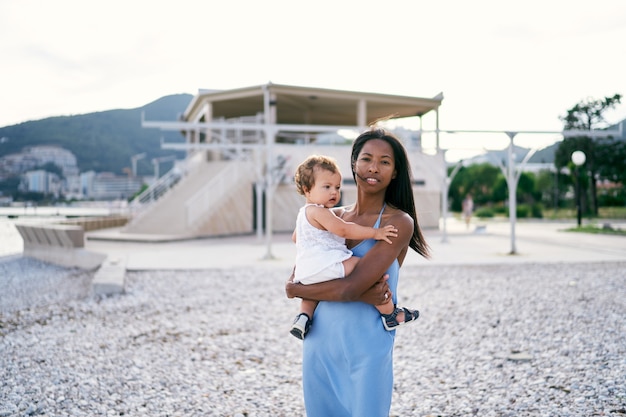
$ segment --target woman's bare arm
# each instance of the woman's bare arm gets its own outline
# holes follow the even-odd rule
[[[385,303],[392,294],[389,288],[387,281],[389,277],[386,273],[371,287],[364,292],[357,300],[372,305],[380,305]],[[293,282],[294,274],[293,272],[286,284],[286,291],[288,298],[300,297],[297,294],[300,288],[305,286],[302,284]],[[334,297],[335,294],[333,288],[327,290],[331,296],[325,301],[347,301],[339,299],[339,297]],[[313,284],[317,286],[321,284]]]
[[[390,244],[378,241],[371,250],[360,259],[352,273],[344,278],[321,283],[308,285],[296,284],[288,281],[286,285],[287,296],[291,298],[295,297],[314,300],[335,301],[362,301],[375,304],[380,301],[380,297],[372,294],[381,290],[386,283],[380,284],[378,282],[392,263],[405,251],[410,241],[413,230],[413,221],[408,214],[398,211],[385,222],[396,225],[398,230],[398,235]],[[376,302],[373,298],[378,298]]]
[[[391,224],[376,228],[364,226],[351,222],[347,222],[330,210],[323,207],[313,206],[308,206],[306,212],[310,222],[314,225],[318,225],[322,228],[336,235],[347,239],[358,240],[370,239],[383,240],[391,244],[391,238],[397,237],[397,229]]]

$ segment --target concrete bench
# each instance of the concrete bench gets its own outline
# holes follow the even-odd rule
[[[105,254],[85,250],[85,232],[82,226],[76,225],[54,224],[15,224],[24,242],[23,255],[46,262],[66,267],[76,267],[88,270],[97,270],[92,285],[94,293],[100,295],[107,295],[120,293],[124,292],[125,263],[118,260],[109,261]]]
[[[37,247],[41,246],[45,247],[50,246],[54,247],[73,248],[80,248],[84,247],[84,231],[82,227],[78,226],[49,224],[16,224],[16,227],[23,239],[25,249],[35,246]]]
[[[89,270],[99,268],[106,255],[88,251],[84,249],[85,235],[82,227],[74,225],[46,224],[16,224],[17,229],[24,241],[24,256],[29,256],[47,262],[67,267],[76,267]]]

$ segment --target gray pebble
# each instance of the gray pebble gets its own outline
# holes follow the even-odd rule
[[[99,299],[89,294],[90,273],[65,269],[22,258],[0,263],[0,417],[32,415],[77,416],[298,416],[304,415],[301,379],[301,342],[289,335],[288,328],[299,303],[284,298],[283,283],[291,271],[280,269],[128,272],[126,294]],[[412,266],[403,268],[399,290],[403,305],[420,309],[419,321],[397,331],[394,359],[395,377],[391,416],[506,416],[615,415],[626,408],[626,263],[554,264],[536,264],[465,266]]]

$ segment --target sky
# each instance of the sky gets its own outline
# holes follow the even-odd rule
[[[559,118],[580,101],[626,93],[626,2],[622,0],[527,0],[523,2],[448,0],[318,0],[310,3],[291,0],[168,1],[122,0],[0,0],[0,127],[48,117],[140,107],[166,95],[184,93],[195,95],[201,89],[232,89],[271,83],[432,98],[441,92],[444,97],[439,115],[440,130],[516,131],[560,131],[564,125]],[[442,147],[459,152],[465,149],[504,148],[510,140],[500,133],[474,135],[457,133],[442,136]],[[536,147],[559,140],[560,135],[519,134],[515,145]],[[611,124],[626,118],[626,100],[606,117]],[[434,116],[425,116],[423,129],[435,129]]]

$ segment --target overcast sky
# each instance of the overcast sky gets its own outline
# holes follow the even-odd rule
[[[0,0],[0,127],[47,117],[142,106],[163,96],[180,93],[196,94],[199,89],[230,89],[272,83],[426,97],[445,94],[440,113],[440,129],[560,131],[563,125],[558,118],[582,99],[626,94],[626,1],[528,0],[521,2],[451,0],[418,1],[317,0],[313,2],[266,0],[193,1],[95,0]],[[610,123],[626,118],[626,104],[609,114]],[[434,124],[425,119],[424,129],[434,128]]]

